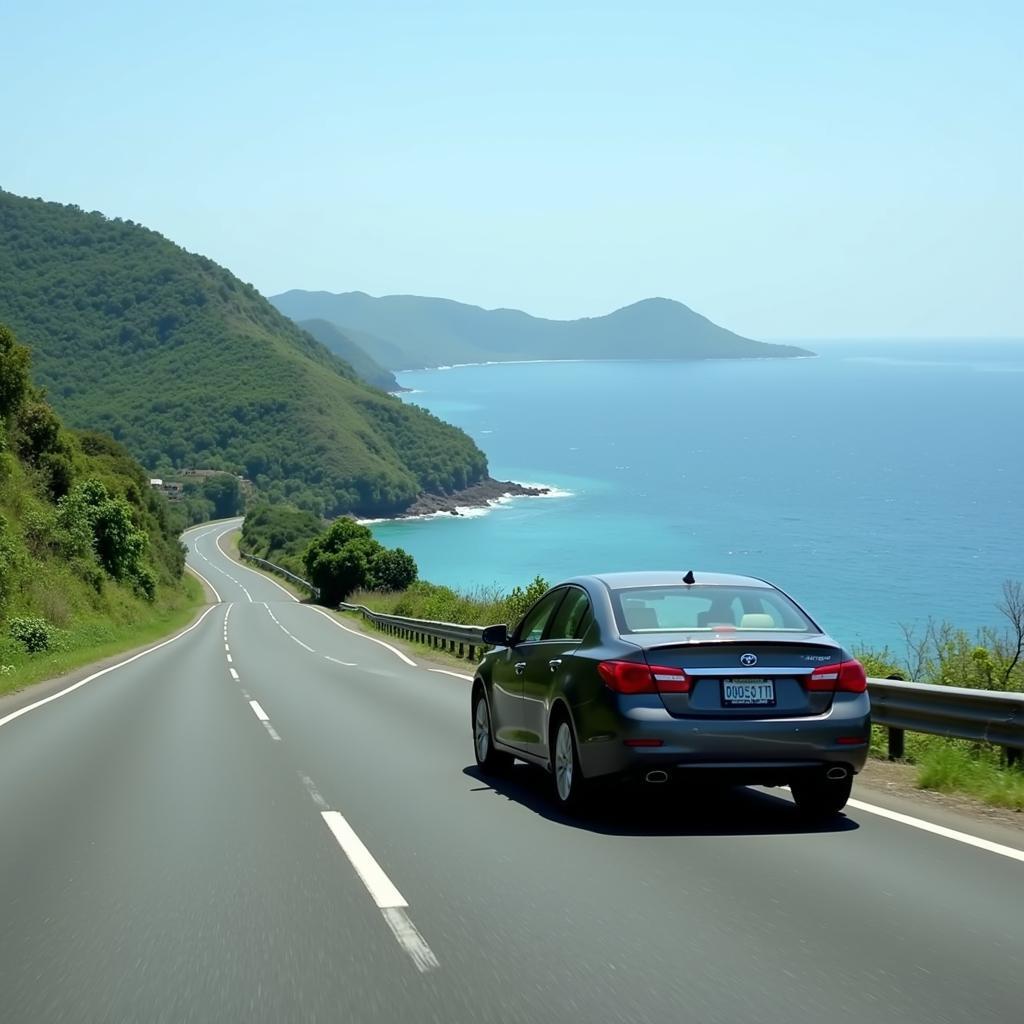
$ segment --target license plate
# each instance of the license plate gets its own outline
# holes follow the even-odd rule
[[[744,679],[740,680],[722,680],[722,705],[730,707],[774,706],[776,701],[773,681],[764,679]]]

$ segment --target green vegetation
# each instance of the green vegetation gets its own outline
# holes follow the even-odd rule
[[[351,365],[361,380],[375,388],[388,392],[393,392],[401,390],[393,373],[383,368],[361,348],[354,338],[338,329],[336,325],[320,318],[299,322],[299,326],[336,355]]]
[[[887,648],[879,650],[859,649],[855,653],[865,666],[868,676],[910,679],[924,683],[1016,692],[1024,692],[1024,586],[1018,581],[1006,580],[997,607],[1005,622],[1003,629],[984,627],[973,634],[947,623],[929,619],[922,630],[902,626],[906,652],[902,659]]]
[[[398,513],[422,492],[445,494],[487,478],[486,458],[463,432],[358,380],[353,369],[278,312],[252,288],[209,260],[186,252],[160,235],[131,222],[0,192],[0,315],[33,347],[35,378],[46,387],[55,406],[72,426],[102,430],[124,444],[154,475],[174,479],[175,468],[219,469],[251,479],[265,500],[289,503],[319,515]],[[52,426],[44,411],[26,412],[22,433],[42,446]],[[60,452],[48,454],[39,468],[59,493],[66,465]]]
[[[855,651],[870,676],[903,678],[933,684],[1024,693],[1024,588],[1019,581],[1005,581],[997,607],[1007,623],[1001,631],[987,626],[973,635],[948,623],[929,620],[922,631],[904,627],[906,654],[901,659],[888,649]],[[917,767],[917,785],[921,788],[966,793],[992,805],[1024,811],[1024,769],[1008,766],[1003,751],[991,745],[908,732],[905,736],[904,759]],[[872,731],[872,754],[881,758],[887,755],[887,729],[876,725]]]
[[[184,551],[178,542],[165,499],[151,489],[144,471],[116,441],[94,432],[70,432],[29,381],[29,354],[8,328],[0,325],[0,693],[146,640],[186,620],[202,595],[197,587],[183,584]]]
[[[318,588],[320,602],[334,608],[354,590],[364,588],[388,592],[402,590],[410,586],[418,575],[415,561],[401,548],[386,548],[374,539],[369,528],[349,518],[338,518],[329,529],[310,544],[303,557],[308,581]]]
[[[527,610],[549,587],[548,582],[537,575],[526,587],[517,586],[507,593],[491,588],[482,588],[472,592],[461,592],[448,587],[423,581],[416,581],[403,591],[386,593],[368,589],[356,590],[348,597],[348,603],[361,604],[377,612],[454,623],[482,625],[505,623],[511,625],[517,624]]]
[[[792,346],[766,344],[743,338],[710,322],[681,303],[661,298],[647,299],[601,317],[567,321],[546,320],[510,309],[488,310],[444,299],[399,295],[377,298],[358,292],[339,294],[293,290],[270,299],[281,312],[301,323],[314,319],[331,323],[383,367],[398,369],[487,361],[566,358],[579,359],[687,359],[803,356],[811,353]]]
[[[309,512],[284,505],[269,505],[263,504],[246,513],[238,543],[240,552],[267,560],[301,577],[305,571],[304,558],[307,547],[327,528],[323,520]]]

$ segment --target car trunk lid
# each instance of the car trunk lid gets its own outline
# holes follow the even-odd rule
[[[832,706],[833,692],[807,688],[811,674],[816,668],[841,661],[844,655],[834,642],[822,637],[793,639],[748,635],[741,638],[715,639],[687,638],[681,642],[661,642],[645,647],[645,655],[657,678],[657,666],[684,671],[690,684],[685,688],[675,684],[662,690],[660,696],[667,710],[676,717],[701,718],[797,717],[824,714]]]

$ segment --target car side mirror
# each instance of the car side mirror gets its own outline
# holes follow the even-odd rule
[[[484,644],[491,646],[501,646],[505,647],[510,646],[510,639],[507,625],[502,624],[485,627],[482,634],[482,640]]]

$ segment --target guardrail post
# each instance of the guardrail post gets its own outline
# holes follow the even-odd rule
[[[888,727],[888,758],[890,761],[902,759],[904,756],[904,742],[905,734],[903,728]]]
[[[475,647],[473,644],[469,644],[468,653],[469,660],[473,661],[477,660],[475,653]]]
[[[1007,746],[1005,749],[1007,767],[1013,767],[1021,762],[1024,752],[1019,748]]]

